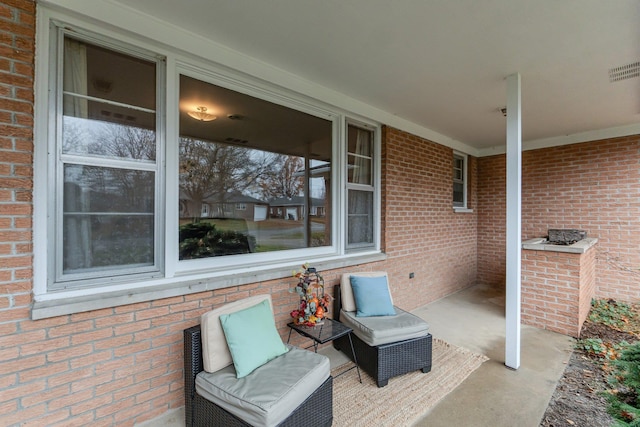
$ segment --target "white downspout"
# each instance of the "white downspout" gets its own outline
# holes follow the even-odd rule
[[[507,129],[506,172],[506,189],[507,193],[506,208],[506,326],[505,349],[505,366],[514,369],[518,369],[520,365],[521,315],[521,190],[522,186],[521,172],[522,168],[521,155],[522,150],[521,131],[521,79],[518,72],[507,77]]]

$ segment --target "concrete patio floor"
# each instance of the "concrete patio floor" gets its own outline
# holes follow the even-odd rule
[[[429,322],[432,335],[453,344],[486,355],[489,359],[415,425],[432,427],[445,426],[486,427],[515,426],[539,426],[550,399],[571,355],[574,340],[567,336],[523,325],[521,332],[521,364],[519,370],[511,370],[504,365],[505,355],[505,318],[504,313],[505,301],[504,292],[479,285],[467,289],[415,310],[414,313]]]
[[[505,356],[505,293],[482,285],[477,285],[414,310],[413,313],[426,320],[430,325],[432,335],[454,345],[485,355],[490,359],[474,372],[459,386],[413,426],[418,427],[510,427],[514,426],[529,427],[539,426],[550,399],[571,355],[574,340],[567,336],[524,325],[521,331],[521,367],[517,370],[508,369],[504,364]],[[331,358],[332,368],[348,361],[346,357],[329,346],[319,351]]]
[[[504,313],[505,302],[504,293],[484,286],[478,285],[459,292],[412,311],[428,322],[433,336],[455,345],[487,356],[491,359],[484,363],[459,386],[413,426],[420,427],[458,426],[463,427],[533,427],[539,425],[558,381],[561,377],[572,350],[573,340],[567,336],[523,325],[521,333],[521,367],[517,370],[511,370],[504,365],[505,318]],[[184,427],[184,412],[182,408],[141,425],[148,427]],[[332,368],[348,362],[347,357],[329,345],[318,351],[330,357]]]

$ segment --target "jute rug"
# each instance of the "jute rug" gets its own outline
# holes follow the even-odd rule
[[[409,426],[433,407],[445,396],[453,390],[488,358],[484,356],[434,338],[432,353],[432,371],[426,374],[418,371],[391,378],[387,386],[378,389],[373,379],[361,370],[362,384],[358,383],[357,370],[353,369],[333,380],[333,404],[334,418],[333,427],[358,426]],[[348,368],[351,363],[336,368],[331,372],[334,376]]]

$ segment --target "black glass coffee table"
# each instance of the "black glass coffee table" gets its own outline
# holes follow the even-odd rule
[[[292,322],[287,325],[290,329],[287,342],[289,342],[291,337],[291,332],[295,330],[299,334],[314,341],[313,345],[306,348],[314,348],[314,351],[317,352],[318,345],[326,343],[334,340],[345,335],[348,335],[354,362],[354,366],[336,375],[336,378],[354,368],[357,368],[358,377],[361,384],[362,382],[358,364],[351,337],[352,329],[339,322],[329,318],[324,318],[322,324],[313,326],[297,325]]]

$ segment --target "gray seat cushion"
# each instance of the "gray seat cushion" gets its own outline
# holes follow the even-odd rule
[[[426,336],[428,333],[429,325],[421,318],[394,306],[396,312],[396,316],[387,316],[357,317],[355,311],[347,312],[341,309],[340,318],[340,322],[353,329],[353,333],[359,337],[364,342],[371,346],[376,346]]]
[[[330,376],[330,363],[327,357],[289,345],[290,351],[270,361],[239,380],[232,364],[213,373],[201,372],[196,376],[196,390],[198,394],[226,410],[230,413],[252,425],[274,426],[282,422]]]

